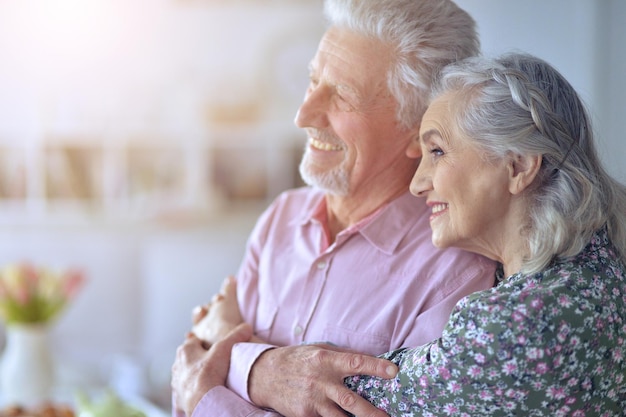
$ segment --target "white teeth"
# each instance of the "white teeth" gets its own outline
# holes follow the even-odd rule
[[[310,137],[309,141],[311,146],[317,149],[319,149],[325,151],[337,151],[342,149],[341,147],[336,145],[332,145],[328,143],[322,142],[316,139]]]
[[[432,213],[434,214],[443,211],[447,208],[447,204],[436,204],[432,206]]]

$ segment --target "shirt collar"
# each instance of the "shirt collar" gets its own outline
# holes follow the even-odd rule
[[[386,254],[392,254],[396,249],[404,238],[412,229],[411,227],[426,208],[425,199],[414,196],[407,190],[404,194],[388,203],[371,215],[361,221],[354,226],[370,243]]]
[[[392,254],[410,229],[407,225],[415,224],[416,216],[420,216],[422,211],[427,210],[423,199],[415,197],[407,190],[404,194],[388,203],[355,224],[338,233],[336,241],[340,242],[355,233],[359,233],[374,246],[386,254]],[[313,223],[321,227],[326,220],[326,201],[322,192],[303,210],[299,223],[303,226]]]

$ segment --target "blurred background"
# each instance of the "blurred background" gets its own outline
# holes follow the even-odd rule
[[[53,328],[51,345],[62,376],[79,384],[110,385],[122,392],[144,396],[165,409],[169,407],[169,373],[175,350],[190,325],[190,310],[214,295],[226,275],[237,271],[247,235],[261,211],[280,191],[300,184],[297,168],[305,137],[292,123],[307,83],[307,67],[323,31],[321,0],[0,0],[0,265],[23,261],[56,268],[81,267],[89,281]],[[626,142],[622,136],[626,128],[626,47],[626,2],[619,0],[457,0],[477,21],[485,55],[492,55],[514,49],[534,53],[554,64],[576,87],[593,114],[601,156],[612,174],[626,182]],[[0,324],[0,347],[4,339]]]

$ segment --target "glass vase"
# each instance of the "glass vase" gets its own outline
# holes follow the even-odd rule
[[[53,363],[48,343],[49,328],[45,325],[37,324],[11,324],[6,327],[6,346],[0,358],[0,396],[5,404],[13,404],[28,407],[40,405],[45,402],[51,400],[54,382],[54,374]]]

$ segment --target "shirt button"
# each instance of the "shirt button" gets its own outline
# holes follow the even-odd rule
[[[326,266],[327,265],[325,261],[321,261],[317,263],[317,268],[320,270],[324,269]]]
[[[303,331],[302,327],[298,325],[296,326],[295,326],[294,330],[294,334],[296,335],[300,335]]]

